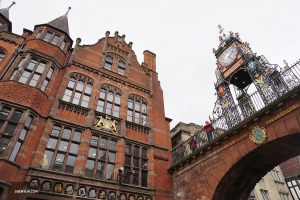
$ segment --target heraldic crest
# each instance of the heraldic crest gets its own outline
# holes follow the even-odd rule
[[[115,120],[112,121],[111,118],[110,119],[107,115],[104,119],[102,116],[98,116],[95,123],[94,127],[100,130],[104,130],[113,132],[114,133],[118,133],[118,130],[117,125],[119,123]]]
[[[259,126],[256,126],[252,128],[252,131],[249,136],[252,141],[256,144],[259,145],[263,144],[266,140],[267,138],[266,129],[264,128],[259,128]]]

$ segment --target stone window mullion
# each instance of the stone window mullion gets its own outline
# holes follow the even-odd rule
[[[41,28],[42,31],[39,37],[39,39],[43,39],[44,38],[46,33],[47,33],[47,29],[45,26],[42,30]]]
[[[24,62],[20,64],[22,65],[18,66],[22,60],[23,58],[21,57],[20,61],[18,63],[15,67],[15,68],[18,67],[20,68],[18,70],[14,77],[14,80],[19,80],[25,69],[29,63],[30,61],[30,56],[29,54],[24,58]]]
[[[38,79],[36,86],[34,87],[38,88],[42,88],[41,87],[43,83],[46,78],[48,72],[49,72],[51,65],[51,63],[49,63],[45,66],[44,70],[40,75],[39,81]],[[41,62],[38,62],[37,67],[38,65],[38,64]]]
[[[59,40],[58,41],[56,45],[59,47],[61,47],[61,45],[65,38],[65,35],[61,35]]]

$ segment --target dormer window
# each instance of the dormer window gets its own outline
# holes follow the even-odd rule
[[[120,61],[118,65],[118,74],[119,74],[123,76],[124,76],[125,72],[125,63],[122,61]]]
[[[108,70],[111,70],[112,68],[112,66],[113,60],[111,56],[107,56],[105,62],[104,68]]]

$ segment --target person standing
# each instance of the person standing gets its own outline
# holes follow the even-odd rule
[[[197,146],[196,140],[195,140],[193,136],[189,141],[188,143],[192,152],[194,152],[196,150]]]
[[[207,134],[208,141],[212,140],[212,128],[211,124],[207,121],[206,120],[204,128]]]

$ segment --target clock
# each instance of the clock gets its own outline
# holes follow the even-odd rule
[[[237,48],[233,47],[229,47],[231,48],[226,49],[221,56],[220,61],[221,66],[223,67],[227,67],[231,65],[235,60],[238,54],[238,52]]]

